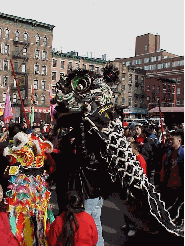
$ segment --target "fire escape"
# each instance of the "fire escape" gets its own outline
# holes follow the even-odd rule
[[[26,104],[25,99],[27,98],[28,90],[27,91],[28,84],[27,86],[28,80],[28,76],[29,70],[27,69],[28,55],[27,49],[29,45],[29,43],[27,37],[24,36],[23,40],[20,40],[19,36],[16,35],[14,40],[13,41],[14,46],[14,50],[12,53],[12,59],[17,79],[18,84],[20,89],[21,95],[24,102],[24,104]],[[19,98],[16,85],[15,83],[11,85],[11,89],[13,93],[14,91],[14,96],[16,93],[16,97],[17,99]],[[13,103],[19,105],[20,103],[20,101],[19,100],[15,100],[17,101]]]

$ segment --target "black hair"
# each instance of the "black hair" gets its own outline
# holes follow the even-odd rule
[[[69,246],[73,246],[75,245],[74,238],[75,234],[79,228],[79,226],[75,216],[75,213],[79,213],[84,211],[84,206],[83,208],[84,202],[84,195],[75,190],[71,190],[73,191],[68,191],[65,197],[64,204],[65,202],[65,212],[63,220],[64,220],[64,224],[61,235],[60,234],[58,242],[62,242],[62,245]]]
[[[137,149],[140,153],[140,146],[138,142],[135,141],[130,144],[135,148],[133,149]]]
[[[9,138],[11,139],[19,132],[23,130],[21,124],[17,123],[11,123],[8,128],[9,134]]]
[[[176,136],[180,138],[182,143],[184,139],[184,134],[183,130],[175,130],[177,131],[173,131],[171,134],[171,136]]]

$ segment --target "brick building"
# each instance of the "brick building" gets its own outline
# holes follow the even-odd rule
[[[67,75],[70,70],[73,70],[81,68],[82,69],[86,69],[90,71],[93,71],[98,74],[102,74],[102,68],[106,65],[107,61],[97,58],[91,58],[78,56],[78,52],[74,52],[72,51],[67,53],[57,52],[53,52],[52,55],[52,69],[51,67],[52,77],[51,83],[52,85],[52,94],[55,94],[55,90],[56,82],[58,82],[62,76],[63,76]]]
[[[134,118],[141,118],[145,116],[147,114],[145,101],[144,99],[146,95],[145,92],[144,88],[145,80],[145,76],[146,72],[142,69],[138,69],[134,67],[129,67],[119,62],[114,61],[114,65],[117,67],[119,71],[119,76],[120,84],[119,84],[112,89],[114,93],[115,103],[117,105],[120,107],[124,108],[125,115],[126,119],[127,117]]]
[[[134,57],[120,59],[120,58],[115,59],[115,62],[120,62],[123,66],[136,68],[145,70],[146,74],[144,86],[145,90],[145,103],[148,109],[155,107],[159,98],[161,99],[161,103],[166,106],[184,106],[184,56],[178,56],[174,54],[167,52],[164,50],[160,49],[160,35],[147,34],[136,37],[135,53]],[[176,81],[176,86],[169,81]]]
[[[49,112],[49,86],[51,79],[52,50],[53,30],[54,26],[49,24],[42,23],[37,21],[6,14],[0,13],[0,40],[1,44],[0,49],[0,101],[1,103],[5,102],[6,94],[6,86],[8,85],[10,89],[10,94],[12,105],[15,111],[14,120],[18,119],[20,117],[21,113],[20,99],[12,71],[10,60],[12,60],[14,67],[17,79],[26,111],[28,112],[31,101],[31,86],[33,86],[35,105],[35,118],[38,122],[40,119],[47,120]]]

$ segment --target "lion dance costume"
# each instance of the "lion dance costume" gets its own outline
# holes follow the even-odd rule
[[[10,145],[4,149],[4,154],[8,159],[10,164],[9,169],[9,173],[10,177],[6,200],[9,206],[9,218],[12,231],[19,241],[21,246],[43,245],[47,245],[47,234],[50,224],[55,220],[49,203],[50,195],[50,191],[48,190],[46,181],[47,175],[44,169],[44,161],[46,158],[46,152],[51,152],[53,147],[49,141],[44,141],[33,134],[26,134],[22,132],[18,132],[14,137],[12,143],[10,140]]]

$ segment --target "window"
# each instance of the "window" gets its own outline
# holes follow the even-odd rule
[[[35,64],[34,67],[34,72],[35,74],[39,74],[39,64]]]
[[[159,94],[160,90],[160,86],[157,87],[157,91]]]
[[[42,75],[46,75],[46,66],[44,64],[42,67]]]
[[[87,70],[86,69],[86,64],[83,64],[83,69]]]
[[[4,60],[4,67],[3,65],[4,69],[3,70],[7,71],[8,69],[8,61],[6,60]]]
[[[89,71],[94,71],[94,65],[89,65]]]
[[[129,82],[132,82],[132,74],[129,74]]]
[[[76,63],[76,69],[79,69],[79,63]]]
[[[6,44],[4,48],[4,54],[9,54],[9,45]]]
[[[158,69],[162,69],[163,68],[163,64],[158,64]]]
[[[128,106],[132,106],[132,98],[130,96],[128,99]]]
[[[26,73],[26,64],[22,64],[22,73]]]
[[[177,95],[180,95],[180,88],[177,88]]]
[[[51,85],[52,87],[52,94],[56,94],[56,85]]]
[[[122,73],[122,80],[125,80],[125,73]]]
[[[68,69],[72,70],[72,62],[68,62]]]
[[[22,52],[23,52],[23,56],[27,56],[27,48],[24,48]]]
[[[180,84],[181,82],[181,77],[178,77],[177,80],[177,84]]]
[[[147,86],[147,91],[150,91],[150,85]]]
[[[60,68],[63,69],[64,69],[64,65],[65,61],[61,61],[61,65]]]
[[[153,91],[155,91],[155,85],[153,85],[152,88]]]
[[[9,30],[7,28],[5,31],[5,39],[9,39]]]
[[[36,43],[39,44],[40,42],[40,37],[38,33],[36,36]]]
[[[125,91],[125,85],[122,85],[122,92]]]
[[[60,80],[64,77],[64,73],[61,73],[60,71]]]
[[[172,93],[175,94],[175,85],[172,85]]]
[[[98,75],[99,71],[99,67],[95,67],[95,73],[97,73]]]
[[[14,66],[15,72],[18,71],[18,62],[14,62]]]
[[[7,101],[6,100],[6,92],[4,92],[3,95],[3,102]]]
[[[57,67],[57,59],[53,59],[53,67]]]
[[[144,66],[144,70],[149,70],[149,66]]]
[[[38,104],[38,97],[36,93],[33,95],[34,104]]]
[[[41,81],[41,89],[44,90],[46,89],[46,81],[42,80],[44,81]]]
[[[19,31],[17,30],[15,34],[15,41],[18,41],[19,39]]]
[[[8,83],[8,78],[9,77],[5,76],[3,78],[3,87],[6,87]]]
[[[47,38],[48,37],[44,36],[43,41],[43,45],[46,46],[47,46]]]
[[[23,37],[24,41],[28,41],[28,34],[25,32],[24,31]]]
[[[145,50],[147,50],[147,44],[145,47]]]
[[[181,60],[180,62],[180,66],[184,66],[184,60]]]
[[[56,72],[52,72],[52,80],[56,80]]]
[[[2,29],[0,27],[0,39],[2,36]]]
[[[40,53],[40,52],[37,48],[35,51],[35,59],[39,59]]]
[[[13,103],[16,103],[17,101],[17,96],[14,92],[13,94]]]
[[[135,65],[136,64],[135,60],[132,60],[132,65]]]
[[[178,97],[176,100],[176,105],[180,105],[180,99]]]
[[[34,80],[33,89],[38,90],[38,80]]]
[[[138,59],[138,64],[142,64],[142,59]]]
[[[166,84],[164,82],[163,86],[163,90],[166,90]]]
[[[156,57],[150,57],[150,61],[153,62],[157,61],[156,60]]]
[[[130,66],[130,61],[127,61],[126,64],[126,66]]]
[[[46,60],[47,58],[47,51],[43,50],[42,53],[42,60]]]
[[[130,83],[128,86],[128,87],[130,93],[132,89],[132,85]]]
[[[41,104],[45,104],[45,96],[43,95],[41,95]]]
[[[122,100],[122,104],[126,103],[125,102],[125,98],[123,96]]]
[[[158,56],[158,61],[162,60],[161,59],[161,56]]]
[[[149,58],[144,58],[144,63],[148,63],[149,62]]]
[[[150,101],[150,97],[147,97],[147,103],[151,102]]]

